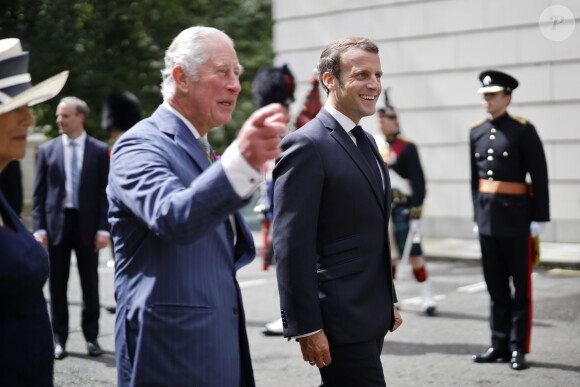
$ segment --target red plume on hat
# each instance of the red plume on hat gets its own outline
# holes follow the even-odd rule
[[[312,77],[310,81],[309,80],[310,85],[305,102],[304,106],[298,116],[296,120],[296,130],[302,126],[314,118],[318,113],[322,107],[319,89],[319,82],[317,77]]]

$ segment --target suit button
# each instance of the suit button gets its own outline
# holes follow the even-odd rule
[[[234,307],[233,311],[234,315],[237,315],[239,312],[238,308],[236,307]]]
[[[493,156],[488,156],[487,159],[489,161],[493,161]]]
[[[495,151],[491,148],[488,149],[488,154],[493,154],[494,152]]]
[[[503,156],[506,157],[508,156],[508,152],[503,152]]]
[[[493,135],[490,135],[489,139],[491,140],[495,140],[495,135],[491,134]]]
[[[492,175],[493,177],[493,173],[494,174],[492,170],[488,170],[487,173],[487,175],[491,177]]]
[[[495,134],[496,133],[496,129],[494,128],[492,128],[491,131],[491,133]]]

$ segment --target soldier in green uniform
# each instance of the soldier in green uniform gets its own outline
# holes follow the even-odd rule
[[[518,85],[518,81],[509,75],[498,71],[489,70],[481,73],[479,78],[483,86],[478,91],[484,96],[483,105],[488,114],[487,119],[473,125],[470,134],[471,183],[476,226],[473,230],[479,235],[482,257],[483,273],[491,299],[490,308],[491,346],[486,352],[472,357],[476,363],[494,362],[499,359],[510,361],[512,369],[519,370],[529,368],[525,356],[529,349],[532,314],[531,275],[532,262],[531,253],[531,237],[536,237],[544,231],[545,223],[550,221],[547,166],[542,143],[533,125],[527,120],[508,114],[507,108],[511,101],[511,93]],[[514,287],[513,297],[510,286],[510,278]],[[531,184],[526,184],[526,175],[531,179]]]

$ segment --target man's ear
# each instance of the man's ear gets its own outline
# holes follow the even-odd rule
[[[176,86],[176,88],[185,89],[187,88],[188,83],[190,79],[180,65],[176,65],[172,71],[172,75],[174,79]]]
[[[332,74],[328,72],[325,72],[322,77],[324,84],[328,90],[335,90],[338,86],[338,79]]]

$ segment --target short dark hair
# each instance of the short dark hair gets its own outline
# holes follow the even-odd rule
[[[342,53],[351,48],[358,48],[377,54],[380,52],[376,43],[370,39],[358,37],[351,37],[336,40],[330,43],[321,53],[320,60],[317,67],[319,81],[328,95],[329,91],[323,81],[323,75],[327,72],[336,77],[341,85],[341,80],[340,57]]]

